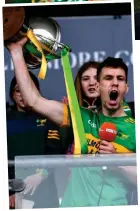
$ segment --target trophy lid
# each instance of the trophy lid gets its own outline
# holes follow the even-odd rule
[[[61,35],[60,26],[58,24],[55,20],[49,17],[47,18],[42,17],[38,16],[35,17],[31,16],[30,16],[28,25],[33,29],[33,31],[39,41],[45,44],[51,49],[56,50],[58,46],[59,41],[60,43]]]
[[[8,40],[9,39],[17,33],[22,26],[24,21],[25,14],[24,9],[23,7],[3,7],[3,26],[4,40]]]
[[[26,20],[23,25],[25,28],[25,25],[30,27],[33,31],[33,32],[36,37],[40,42],[40,43],[45,45],[46,47],[54,52],[56,52],[60,45],[59,43],[60,43],[61,36],[60,27],[57,22],[53,19],[49,17],[45,18],[37,15],[35,16],[31,16],[27,19]],[[38,51],[32,42],[30,42],[30,41],[26,43],[24,50],[24,56],[26,64],[29,69],[35,69],[39,67],[40,68],[42,55]],[[44,54],[48,62],[53,59],[58,58],[60,58],[60,53],[58,56],[57,53],[53,54],[48,51],[49,50],[43,49]]]

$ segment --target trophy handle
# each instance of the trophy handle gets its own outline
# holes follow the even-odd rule
[[[39,41],[41,46],[45,55],[46,59],[48,62],[54,59],[60,59],[61,57],[61,50],[65,48],[66,50],[67,48],[67,51],[71,52],[71,48],[67,45],[62,44],[64,43],[59,42],[55,39],[47,37],[45,37],[42,35],[34,33],[34,34]],[[25,46],[28,51],[37,58],[37,56],[41,57],[41,53],[39,51],[37,52],[36,48],[33,44],[32,46],[32,40],[28,42],[27,42]],[[28,25],[23,24],[23,28],[27,31],[26,32],[31,29],[33,30],[32,28],[27,26]],[[58,46],[58,50],[54,51],[52,48],[52,46],[55,46],[56,45]],[[45,54],[46,53],[47,51],[47,54]],[[51,45],[50,43],[51,41]]]

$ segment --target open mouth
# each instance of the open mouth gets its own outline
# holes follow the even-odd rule
[[[97,90],[94,88],[89,88],[88,91],[91,92],[95,92]]]
[[[115,101],[117,100],[118,95],[118,91],[114,90],[111,91],[109,97],[110,95],[110,100]]]
[[[20,99],[20,102],[23,103],[24,103],[23,99]]]
[[[112,105],[116,104],[116,101],[118,97],[118,91],[114,90],[112,90],[109,95],[110,101],[111,106]]]

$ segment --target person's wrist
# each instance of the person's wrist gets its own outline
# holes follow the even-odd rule
[[[48,176],[48,171],[45,169],[36,169],[36,173],[38,174],[43,178],[47,178]]]
[[[13,58],[15,57],[16,58],[22,55],[23,55],[22,48],[21,47],[17,47],[17,48],[10,49],[10,52]]]

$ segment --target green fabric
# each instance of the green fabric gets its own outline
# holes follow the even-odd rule
[[[133,118],[127,116],[121,117],[115,117],[113,118],[105,116],[102,114],[98,115],[97,113],[93,113],[93,112],[87,109],[81,108],[81,112],[83,121],[84,127],[86,134],[92,134],[93,137],[98,138],[98,133],[100,126],[103,122],[111,122],[115,124],[117,128],[118,132],[118,134],[115,140],[115,142],[122,145],[130,150],[134,151],[134,152],[136,151],[135,132],[135,122]],[[126,137],[124,136],[127,135]],[[89,151],[88,153],[90,153]]]
[[[92,168],[86,167],[88,168],[73,168],[70,176],[68,185],[62,201],[61,207],[76,207],[97,206],[112,206],[123,205],[127,205],[127,200],[126,196],[127,192],[127,188],[125,188],[125,179],[123,179],[121,175],[117,175],[117,171],[112,172],[108,170],[104,171],[100,168],[90,167]],[[100,195],[101,193],[101,197],[100,199]]]
[[[127,200],[126,193],[127,195],[126,179],[119,172],[116,167],[114,171],[110,169],[104,171],[99,167],[88,167],[86,168],[82,167],[80,168],[72,168],[71,174],[69,180],[69,182],[64,195],[62,202],[61,207],[73,207],[96,206],[104,206],[127,205]],[[81,108],[81,112],[85,129],[86,134],[88,134],[89,138],[87,138],[88,149],[88,153],[95,153],[95,144],[98,137],[98,133],[100,125],[104,122],[111,122],[115,124],[117,128],[118,134],[114,142],[119,144],[136,153],[135,129],[135,124],[133,119],[127,116],[123,117],[115,117],[113,118],[104,116],[103,114],[98,115],[87,109]]]
[[[124,101],[123,100],[123,104],[124,112],[130,117],[132,117],[132,113],[131,109],[128,104]]]
[[[41,52],[39,52],[36,48],[34,44],[27,42],[25,45],[26,50],[30,52],[32,54],[40,58],[40,60],[42,56]],[[45,57],[47,61],[48,62],[52,60],[61,58],[60,52],[59,54],[58,52],[56,57],[56,55],[49,54],[45,55]]]

